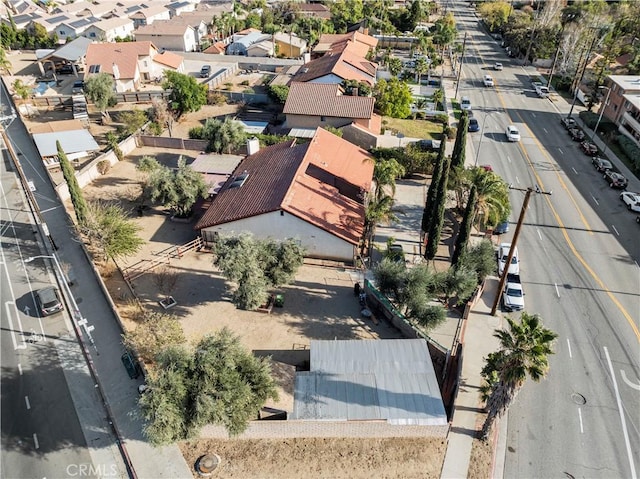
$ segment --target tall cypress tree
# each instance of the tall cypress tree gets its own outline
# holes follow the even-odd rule
[[[457,133],[451,159],[451,168],[456,168],[464,165],[466,154],[466,135],[469,123],[469,118],[468,111],[464,110],[461,115],[460,121],[459,121]]]
[[[451,162],[450,158],[446,158],[444,164],[438,186],[437,195],[434,206],[433,217],[431,221],[427,244],[425,251],[425,257],[431,261],[436,255],[440,239],[444,218],[447,190],[448,176]]]
[[[64,178],[67,183],[71,200],[74,208],[78,224],[81,226],[85,225],[87,218],[87,206],[76,178],[74,169],[63,150],[59,141],[56,141],[58,156]]]
[[[433,215],[433,207],[437,192],[438,183],[439,183],[445,159],[445,153],[446,139],[443,135],[430,184],[428,190],[421,223],[421,229],[425,234],[429,231],[431,219]]]
[[[475,213],[475,205],[477,198],[477,190],[475,185],[473,185],[470,191],[465,210],[458,234],[456,240],[454,251],[451,262],[453,267],[457,267],[458,263],[462,258],[467,249],[468,241]]]

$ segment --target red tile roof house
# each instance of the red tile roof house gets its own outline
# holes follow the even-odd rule
[[[184,64],[181,56],[171,52],[160,53],[154,44],[148,41],[144,42],[101,43],[92,43],[87,48],[86,58],[85,79],[94,74],[105,72],[113,75],[117,92],[137,91],[140,87],[142,82],[149,81],[161,77],[165,69],[184,73]]]
[[[256,238],[297,239],[306,250],[305,256],[353,263],[358,251],[358,245],[363,234],[365,209],[363,204],[366,192],[371,192],[374,163],[371,156],[364,150],[322,129],[318,129],[309,143],[299,144],[293,140],[263,148],[247,157],[237,168],[194,228],[200,232],[205,244],[210,244],[218,234],[231,235],[250,231]]]
[[[288,128],[314,128],[328,126],[339,128],[354,123],[376,135],[381,133],[381,117],[373,112],[375,99],[371,97],[344,95],[341,86],[336,84],[303,83],[295,82],[290,85],[289,93],[283,111],[286,116],[286,124]]]

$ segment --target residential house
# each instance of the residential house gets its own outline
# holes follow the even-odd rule
[[[113,42],[117,39],[124,39],[133,35],[134,27],[133,21],[127,17],[123,18],[113,17],[115,18],[105,19],[91,25],[83,32],[83,36],[100,41]]]
[[[94,74],[105,72],[114,76],[116,92],[138,91],[142,82],[151,81],[162,76],[165,70],[184,72],[183,58],[175,53],[169,52],[160,53],[154,44],[148,42],[94,43],[88,46],[86,57],[86,71],[85,78],[89,77]]]
[[[179,16],[184,13],[193,12],[196,8],[196,4],[188,1],[180,1],[167,4],[166,7],[170,12],[171,18]]]
[[[226,45],[222,42],[219,41],[214,43],[203,51],[203,53],[220,55],[224,55],[226,50]]]
[[[12,20],[18,30],[24,30],[34,22],[37,22],[43,18],[49,17],[46,13],[42,12],[29,12],[27,13],[19,14],[12,17],[4,16],[1,17],[1,22],[11,27]]]
[[[174,22],[171,20],[155,20],[153,24],[140,27],[133,33],[137,41],[148,41],[152,42],[159,48],[170,50],[179,51],[190,52],[198,50],[198,46],[196,29],[192,26],[186,23]]]
[[[341,83],[345,80],[350,80],[363,81],[372,86],[375,86],[376,78],[377,64],[369,61],[358,54],[362,47],[352,43],[345,43],[343,51],[337,50],[331,50],[321,57],[304,64],[293,77],[291,81],[302,82],[327,83]]]
[[[283,111],[286,116],[286,126],[293,129],[306,129],[330,126],[337,128],[354,123],[376,135],[380,133],[381,125],[381,117],[373,112],[375,99],[371,97],[344,95],[341,86],[337,84],[301,83],[295,82],[290,85],[289,93]]]
[[[102,18],[108,15],[117,5],[112,2],[99,2],[95,3],[86,3],[84,7],[80,10],[75,12],[76,17],[91,17]]]
[[[336,45],[346,43],[352,43],[364,45],[366,48],[365,52],[374,51],[378,44],[378,40],[371,36],[357,31],[347,33],[345,34],[322,34],[313,50],[314,57],[320,56],[332,50],[336,50]],[[366,53],[361,55],[366,57]]]
[[[53,15],[48,15],[32,14],[36,16],[34,16],[33,20],[26,28],[27,32],[33,33],[33,26],[37,24],[44,28],[49,34],[56,32],[57,35],[57,27],[61,24],[65,22],[71,22],[77,19],[77,17],[70,15],[63,14]]]
[[[325,5],[317,3],[297,3],[297,11],[300,16],[306,17],[319,18],[323,20],[329,20],[331,17],[330,9]]]
[[[265,38],[264,40],[254,43],[248,46],[245,54],[249,57],[270,57],[274,56],[275,50],[273,42]]]
[[[179,16],[171,19],[170,22],[178,24],[189,25],[194,28],[196,43],[199,47],[208,36],[208,27],[207,23],[200,18],[196,17],[189,17]]]
[[[295,239],[304,247],[306,256],[349,262],[353,262],[358,253],[358,246],[364,231],[364,197],[371,189],[374,165],[370,153],[322,129],[318,129],[309,143],[298,144],[295,139],[257,150],[249,141],[249,155],[237,168],[195,227],[200,232],[205,243],[210,244],[218,234],[236,234],[249,231],[258,238]]]
[[[604,108],[603,115],[615,123],[618,127],[620,132],[633,140],[640,148],[640,75],[612,75],[607,78],[607,86],[610,90],[608,101],[606,104],[602,103],[601,108]],[[606,92],[604,92],[606,99]]]
[[[227,47],[226,54],[229,55],[239,55],[248,56],[248,48],[253,44],[266,40],[270,40],[271,36],[252,29],[253,31],[245,34],[241,32],[235,35],[232,43]]]
[[[63,45],[57,49],[39,58],[37,62],[41,74],[44,75],[48,72],[55,71],[56,66],[63,64],[71,64],[76,72],[84,70],[84,62],[88,47],[93,42],[91,39],[81,36]]]
[[[143,26],[151,25],[154,21],[161,20],[170,20],[170,11],[163,5],[153,5],[148,8],[141,9],[131,14],[129,17],[134,23],[134,28],[139,28]]]
[[[307,46],[307,42],[303,39],[294,34],[290,33],[278,32],[273,35],[273,40],[275,43],[276,53],[278,57],[293,58],[299,58],[306,52]]]
[[[82,35],[87,28],[93,24],[97,23],[101,20],[96,17],[80,17],[73,20],[60,23],[56,28],[55,31],[58,37],[61,42],[76,38]]]

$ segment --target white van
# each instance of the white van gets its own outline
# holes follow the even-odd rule
[[[549,96],[549,88],[545,86],[540,85],[536,85],[535,88],[537,95],[541,98],[545,98]]]
[[[462,97],[460,106],[461,110],[470,110],[472,109],[470,99],[467,97]]]

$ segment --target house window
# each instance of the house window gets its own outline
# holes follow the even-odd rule
[[[96,33],[95,32],[92,32],[88,35],[92,38],[95,38],[96,37]]]
[[[65,36],[67,35],[66,32],[67,31],[61,30],[60,33],[61,36]]]
[[[324,122],[326,121],[326,117],[325,116],[321,116],[320,120],[322,121],[320,122]]]

